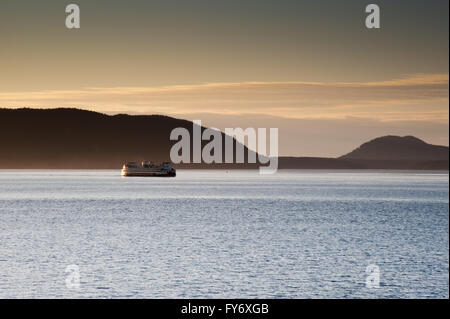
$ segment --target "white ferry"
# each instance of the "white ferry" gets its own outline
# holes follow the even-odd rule
[[[140,164],[133,162],[128,162],[123,165],[121,176],[125,176],[158,177],[176,177],[176,171],[169,162],[165,162],[159,165],[155,165],[153,162],[145,161]]]

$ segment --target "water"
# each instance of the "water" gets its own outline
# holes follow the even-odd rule
[[[118,171],[24,171],[2,170],[0,177],[0,297],[7,298],[336,298],[449,298],[449,172],[342,171],[284,171],[272,176],[262,176],[250,171],[179,171],[176,178],[121,178]],[[370,263],[379,267],[380,288],[368,288],[366,268]],[[79,268],[80,288],[66,283],[66,278],[77,275],[65,268],[74,264]]]

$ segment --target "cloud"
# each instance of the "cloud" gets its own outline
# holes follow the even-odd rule
[[[157,87],[122,87],[100,88],[95,87],[77,90],[53,90],[22,92],[0,92],[0,106],[5,107],[76,107],[90,109],[109,113],[166,114],[170,115],[199,113],[234,114],[246,113],[251,114],[261,114],[294,118],[345,118],[353,116],[379,119],[383,121],[396,120],[415,120],[448,121],[449,79],[448,74],[417,74],[387,81],[369,82],[252,82],[226,83],[209,83],[194,85],[177,85]]]

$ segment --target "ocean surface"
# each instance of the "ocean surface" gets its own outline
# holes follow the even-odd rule
[[[255,171],[178,171],[177,178],[121,178],[120,171],[42,170],[0,170],[0,298],[449,298],[449,172],[283,170],[274,175],[260,175]]]

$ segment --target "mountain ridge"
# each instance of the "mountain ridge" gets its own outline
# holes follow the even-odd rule
[[[192,134],[192,122],[163,115],[130,115],[126,114],[108,115],[93,111],[70,108],[46,109],[34,109],[30,108],[12,109],[0,108],[0,168],[6,169],[11,168],[119,169],[124,161],[150,159],[156,161],[169,161],[170,148],[176,141],[169,141],[170,132],[176,127],[185,127]],[[429,144],[413,136],[398,136],[389,135],[376,138],[363,144],[348,154],[335,158],[307,157],[293,157],[285,156],[279,157],[279,168],[294,169],[427,169],[448,170],[448,147]],[[226,169],[239,168],[257,168],[260,164],[202,164],[177,164],[177,168],[222,168]],[[251,151],[245,148],[245,159]],[[222,133],[223,139],[229,137]]]

